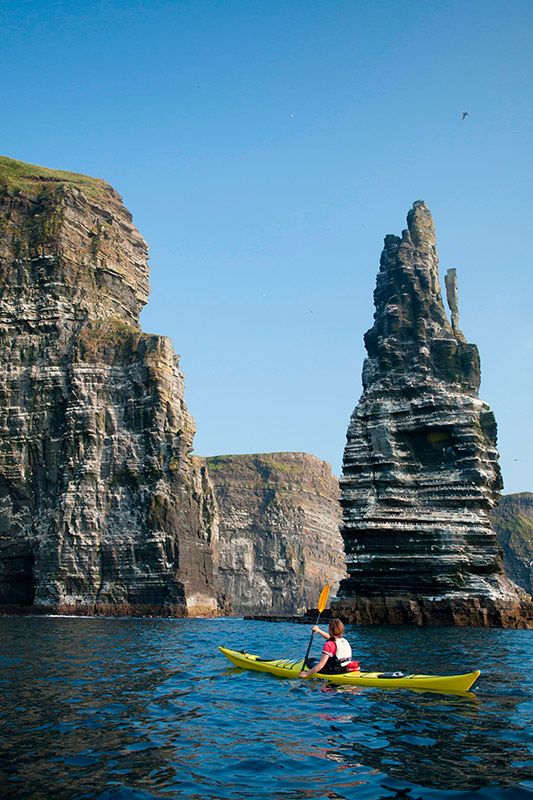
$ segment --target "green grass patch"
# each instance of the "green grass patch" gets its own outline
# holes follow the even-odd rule
[[[0,155],[0,187],[14,192],[18,191],[33,195],[38,195],[44,190],[53,190],[60,186],[70,186],[78,189],[88,196],[95,198],[109,193],[111,187],[103,180],[72,172],[59,170],[55,170],[27,163]]]
[[[207,457],[205,460],[209,471],[215,471],[221,469],[227,468],[231,463],[231,459],[226,457],[214,456],[216,457]]]
[[[292,475],[302,472],[302,465],[294,462],[287,462],[266,457],[268,458],[261,458],[259,462],[270,470]]]

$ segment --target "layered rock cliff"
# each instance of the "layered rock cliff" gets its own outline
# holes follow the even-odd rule
[[[148,297],[147,247],[117,193],[102,181],[0,158],[0,604],[34,606],[80,612],[202,614],[215,612],[212,548],[216,532],[216,508],[204,465],[190,456],[195,425],[184,403],[183,377],[169,338],[142,333],[138,316]]]
[[[478,398],[480,363],[476,346],[467,342],[458,327],[459,315],[455,270],[448,271],[446,286],[453,322],[449,323],[440,292],[435,233],[429,209],[420,201],[412,205],[402,237],[386,236],[374,295],[375,311],[373,327],[364,335],[368,355],[363,366],[363,394],[350,420],[341,482],[343,514],[342,533],[346,551],[348,579],[341,584],[336,611],[351,622],[526,626],[533,625],[531,601],[504,575],[498,542],[490,521],[490,511],[497,501],[501,484],[496,445],[496,421],[490,408]]]
[[[533,493],[525,492],[502,496],[498,505],[491,513],[492,523],[496,531],[503,553],[505,571],[511,579],[529,593],[533,594]]]
[[[236,613],[294,614],[316,605],[320,590],[327,581],[336,584],[345,574],[343,546],[339,531],[340,515],[338,480],[332,475],[330,465],[306,453],[267,453],[269,454],[217,456],[207,459],[208,470],[215,489],[220,515],[219,544],[219,574],[221,594]]]

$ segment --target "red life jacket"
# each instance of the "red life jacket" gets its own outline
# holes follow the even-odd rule
[[[331,653],[332,647],[323,650],[329,655],[326,665],[322,668],[321,672],[325,674],[341,674],[348,671],[348,666],[352,663],[352,654],[351,647],[346,639],[342,637],[337,640],[335,637],[329,637],[328,644],[333,643],[333,654]]]

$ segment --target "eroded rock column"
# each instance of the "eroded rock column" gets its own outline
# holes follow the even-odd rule
[[[425,204],[419,200],[410,210],[402,237],[387,235],[376,282],[374,325],[364,336],[368,355],[363,367],[363,394],[352,415],[348,429],[341,482],[343,514],[342,528],[349,578],[342,582],[335,608],[343,617],[353,622],[479,625],[525,627],[533,625],[531,600],[504,575],[499,545],[489,517],[502,485],[496,446],[496,421],[490,408],[478,398],[480,367],[477,346],[467,343],[458,326],[457,280],[453,270],[448,274],[447,289],[453,323],[448,320],[441,297],[433,221]]]

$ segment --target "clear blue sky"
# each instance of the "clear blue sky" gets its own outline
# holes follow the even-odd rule
[[[533,4],[530,0],[415,0],[289,0],[101,1],[4,0],[0,5],[1,57],[1,154],[105,178],[119,190],[150,246],[152,294],[141,321],[145,330],[171,336],[185,372],[187,404],[197,422],[196,453],[209,454],[282,450],[308,451],[326,460],[339,472],[348,419],[361,393],[362,336],[373,320],[372,295],[384,234],[401,232],[412,201],[425,199],[436,222],[442,269],[458,268],[462,330],[480,349],[482,364],[481,397],[491,404],[498,420],[501,461],[507,491],[533,490],[533,291],[531,233],[533,218],[532,132]]]

